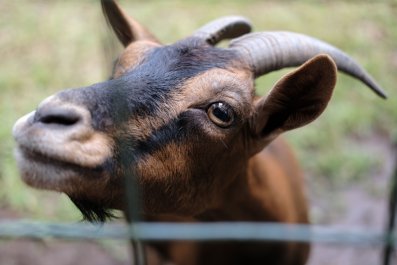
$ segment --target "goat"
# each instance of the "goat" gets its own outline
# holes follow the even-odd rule
[[[17,143],[16,158],[22,178],[27,184],[40,189],[49,189],[67,194],[89,221],[103,221],[110,216],[110,208],[127,212],[125,178],[134,178],[140,192],[142,204],[141,213],[148,221],[262,221],[307,224],[309,219],[301,171],[290,147],[279,135],[286,131],[306,125],[318,117],[325,109],[331,97],[336,81],[338,69],[362,81],[381,97],[387,97],[364,69],[342,51],[322,41],[300,34],[288,32],[267,32],[251,33],[250,23],[243,17],[226,17],[210,22],[188,37],[170,45],[162,45],[157,38],[123,11],[114,1],[102,0],[104,15],[125,48],[115,64],[110,80],[85,87],[64,90],[44,100],[36,110],[19,119],[14,126],[13,133]],[[213,243],[175,242],[151,245],[158,253],[149,263],[154,264],[170,261],[176,264],[277,264],[281,265],[304,264],[308,258],[309,248],[308,244],[288,243]],[[275,70],[293,66],[300,66],[276,83],[267,96],[259,97],[255,95],[254,79]],[[215,47],[223,39],[232,39],[227,48]]]

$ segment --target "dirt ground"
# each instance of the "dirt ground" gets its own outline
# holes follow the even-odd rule
[[[348,229],[353,228],[360,228],[372,231],[382,231],[386,223],[387,200],[390,180],[394,166],[394,154],[389,142],[382,138],[366,143],[370,151],[383,158],[385,162],[382,171],[368,181],[352,186],[341,188],[318,188],[311,180],[311,176],[307,177],[308,187],[313,215],[317,224],[326,225]],[[0,240],[0,265],[94,265],[122,265],[131,264],[126,245],[120,246],[121,250],[115,251],[104,244],[92,241],[71,241],[16,239],[14,240]],[[326,245],[313,245],[309,265],[366,265],[381,264],[382,258],[382,248]],[[17,219],[22,215],[9,210],[0,210],[0,219]],[[397,258],[395,253],[394,255],[392,264],[397,264]]]
[[[21,240],[14,240],[0,243],[0,264],[5,265],[77,265],[120,265],[129,264],[125,261],[121,261],[116,258],[104,248],[94,242],[84,242],[86,241],[71,242],[59,241],[50,243],[46,242],[23,239]]]

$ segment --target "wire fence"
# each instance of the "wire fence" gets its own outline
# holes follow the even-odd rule
[[[300,225],[273,223],[243,222],[192,223],[170,223],[142,222],[129,225],[123,224],[107,224],[99,225],[84,223],[72,224],[50,223],[37,222],[26,220],[20,221],[4,221],[0,222],[0,236],[6,238],[16,238],[21,237],[36,238],[40,238],[85,239],[106,239],[127,240],[132,239],[142,241],[168,241],[175,240],[216,241],[289,241],[307,243],[314,243],[344,245],[349,245],[357,247],[380,246],[393,246],[397,244],[397,234],[395,230],[391,233],[379,231],[368,231],[368,229],[354,229],[348,228],[344,229],[313,225]]]
[[[392,234],[396,235],[397,233],[396,225],[397,203],[397,144],[394,144],[394,157],[395,161],[393,174],[391,180],[391,187],[390,191],[388,205],[389,203],[388,216],[388,223],[386,227],[386,233],[392,235]],[[397,246],[396,242],[391,242],[384,247],[383,258],[383,265],[387,265],[391,264],[391,256],[393,252]]]

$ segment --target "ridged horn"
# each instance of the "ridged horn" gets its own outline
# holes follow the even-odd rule
[[[339,70],[360,80],[378,95],[383,98],[387,97],[385,92],[374,80],[357,62],[344,52],[329,44],[314,38],[301,34],[289,32],[260,32],[246,35],[232,41],[229,46],[230,48],[238,51],[252,68],[256,77],[260,76],[267,73],[287,67],[299,66],[311,58],[321,53],[329,54],[335,62]]]
[[[251,32],[251,24],[248,19],[240,16],[225,16],[227,17],[222,17],[211,22],[203,26],[194,32],[192,36],[205,40],[208,44],[212,45],[216,44],[222,40],[236,38],[248,33]]]

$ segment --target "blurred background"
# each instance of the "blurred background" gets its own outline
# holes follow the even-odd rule
[[[363,65],[388,93],[389,99],[385,101],[379,98],[361,83],[340,73],[334,97],[324,114],[316,121],[308,126],[285,134],[293,146],[306,173],[307,189],[311,203],[311,221],[316,224],[377,230],[381,230],[385,225],[389,182],[395,158],[393,144],[397,138],[397,1],[280,1],[228,0],[216,1],[204,0],[134,1],[118,1],[130,14],[148,28],[166,44],[187,36],[200,26],[223,15],[243,15],[251,20],[255,31],[276,30],[294,31],[317,37],[342,49]],[[14,143],[11,134],[12,125],[21,116],[33,110],[42,99],[62,89],[89,85],[109,78],[112,62],[121,48],[102,17],[99,1],[71,1],[19,0],[15,1],[0,1],[0,219],[30,219],[48,221],[77,222],[81,220],[81,215],[65,195],[31,189],[20,180],[13,156]],[[126,242],[106,241],[97,242],[85,241],[72,242],[44,238],[40,240],[0,240],[0,264],[55,264],[96,264],[127,264],[129,259]],[[321,246],[314,246],[310,264],[381,264],[380,248],[357,248],[342,246]],[[282,70],[258,79],[257,83],[258,93],[263,94],[288,70]],[[93,260],[87,260],[87,256],[94,256]]]

